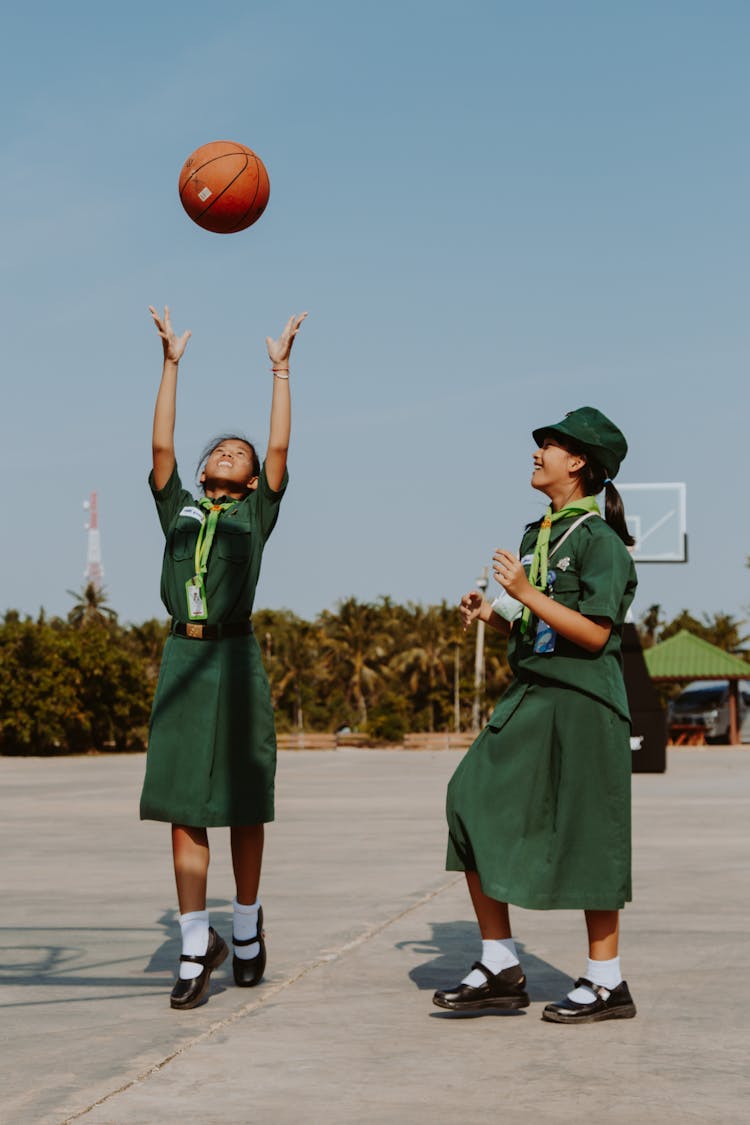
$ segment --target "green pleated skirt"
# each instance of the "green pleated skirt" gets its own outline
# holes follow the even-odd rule
[[[213,641],[195,640],[171,635],[166,643],[152,711],[145,777],[140,804],[140,818],[200,827],[256,824],[274,820],[274,785],[276,761],[276,738],[269,686],[256,637],[251,635]]]
[[[629,722],[607,706],[579,691],[557,685],[514,682],[499,703],[489,723],[463,757],[449,784],[446,804],[449,833],[447,870],[477,871],[485,895],[529,909],[575,908],[608,910],[621,908],[631,897],[631,842],[630,819],[631,759]]]

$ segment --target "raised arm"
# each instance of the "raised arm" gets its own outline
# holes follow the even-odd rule
[[[291,416],[289,374],[289,361],[292,345],[302,323],[308,314],[306,312],[300,315],[291,317],[277,341],[267,336],[266,342],[274,373],[269,436],[266,457],[266,478],[272,491],[278,491],[282,484],[286,467],[291,425]]]
[[[160,317],[155,308],[148,306],[163,345],[163,365],[161,381],[155,407],[152,437],[152,452],[154,484],[157,489],[163,488],[169,480],[175,465],[174,436],[178,366],[191,334],[190,330],[177,337],[171,325],[169,309],[165,305],[164,314]]]

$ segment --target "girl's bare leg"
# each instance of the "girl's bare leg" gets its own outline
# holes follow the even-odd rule
[[[206,899],[207,877],[210,857],[207,832],[205,828],[176,825],[172,825],[172,842],[174,869],[180,914],[206,910]]]
[[[606,961],[618,957],[619,921],[619,912],[615,910],[608,911],[598,910],[586,910],[585,914],[589,944],[589,959],[599,961]]]
[[[487,896],[482,889],[478,873],[466,871],[465,875],[480,931],[483,940],[498,940],[511,938],[508,904]]]
[[[258,898],[264,843],[264,823],[231,827],[231,848],[237,901],[244,905],[254,905]]]

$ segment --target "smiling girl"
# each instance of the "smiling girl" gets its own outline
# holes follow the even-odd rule
[[[181,483],[175,459],[174,436],[178,368],[191,333],[175,334],[167,307],[161,317],[152,306],[150,311],[163,345],[164,360],[153,425],[153,466],[149,481],[166,541],[161,578],[161,597],[172,618],[153,705],[146,769],[140,808],[141,817],[170,823],[182,939],[179,975],[171,995],[172,1008],[191,1009],[204,1000],[212,972],[228,955],[227,945],[209,924],[206,895],[209,855],[207,827],[229,826],[236,891],[233,907],[233,974],[238,987],[252,987],[262,979],[266,958],[262,910],[258,896],[264,840],[264,824],[274,819],[275,733],[269,686],[250,619],[264,546],[275,525],[288,478],[286,466],[290,431],[289,357],[292,345],[306,314],[290,318],[278,340],[266,339],[273,375],[270,430],[265,462],[261,465],[254,446],[242,436],[228,435],[211,443],[200,460],[198,472],[203,495],[196,499]]]
[[[497,631],[510,634],[508,656],[515,678],[452,777],[448,791],[448,870],[464,870],[482,938],[482,958],[458,986],[434,994],[437,1006],[459,1011],[528,1006],[525,978],[511,933],[508,904],[530,909],[584,909],[590,953],[585,974],[562,1001],[545,1006],[543,1019],[561,1024],[634,1017],[636,1008],[621,974],[618,950],[619,910],[631,897],[630,856],[630,725],[620,654],[620,633],[637,584],[628,546],[632,545],[619,495],[612,482],[628,449],[623,434],[605,415],[590,406],[570,412],[560,423],[533,431],[536,449],[531,484],[551,501],[543,519],[527,527],[519,556],[500,548],[493,555],[493,572],[502,592],[492,605],[473,591],[460,602],[464,629],[479,617]],[[595,498],[604,489],[607,503],[603,520]]]

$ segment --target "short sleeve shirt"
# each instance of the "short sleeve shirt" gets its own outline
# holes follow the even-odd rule
[[[525,635],[520,632],[520,620],[514,624],[509,643],[508,654],[511,667],[519,679],[540,677],[584,692],[606,703],[625,717],[629,717],[621,660],[621,632],[637,583],[634,563],[624,543],[601,517],[591,517],[579,525],[550,559],[550,584],[547,591],[559,603],[590,617],[606,618],[612,622],[611,634],[603,650],[593,654],[557,634],[553,652],[534,653],[538,621],[532,615]],[[536,523],[528,528],[521,542],[521,557],[528,571],[540,524]],[[550,553],[577,517],[573,516],[554,525],[549,547]]]
[[[261,470],[257,489],[246,496],[232,509],[221,513],[208,559],[207,571],[204,576],[208,624],[247,621],[252,611],[264,547],[277,521],[280,503],[288,483],[286,471],[280,489],[273,492],[268,483],[264,464]],[[190,492],[184,489],[176,466],[163,489],[155,490],[152,472],[149,481],[166,542],[161,575],[161,598],[170,615],[177,621],[187,621],[186,583],[195,575],[195,552],[198,533],[206,515]]]

